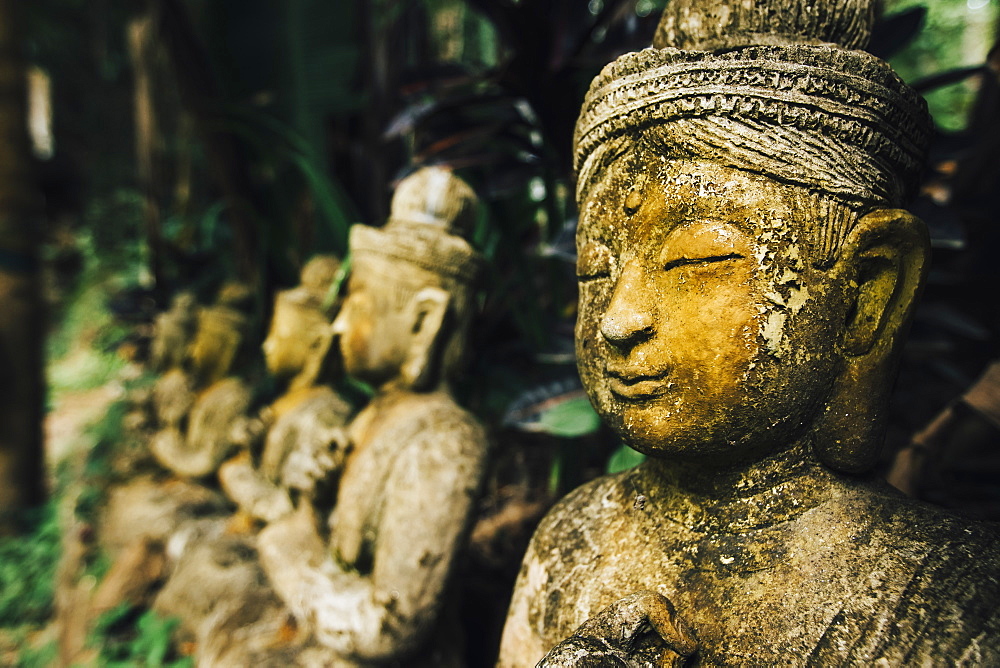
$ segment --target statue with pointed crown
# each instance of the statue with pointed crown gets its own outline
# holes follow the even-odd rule
[[[332,317],[336,310],[331,291],[340,267],[339,259],[321,254],[313,258],[303,267],[299,286],[277,293],[269,335],[262,346],[268,370],[278,381],[285,384],[285,391],[255,419],[249,420],[242,426],[242,434],[237,438],[244,446],[242,453],[219,467],[219,478],[224,491],[248,517],[267,522],[273,521],[293,510],[293,494],[312,502],[320,484],[342,465],[346,452],[339,444],[352,407],[333,390],[330,384],[339,373],[338,354],[333,349]]]
[[[451,384],[465,357],[475,284],[483,260],[464,237],[469,234],[477,203],[473,190],[448,169],[433,167],[420,169],[401,181],[393,198],[390,219],[382,229],[357,224],[350,231],[351,270],[347,297],[334,323],[346,372],[376,389],[376,394],[346,429],[350,452],[340,477],[336,503],[328,521],[329,539],[321,539],[311,507],[302,504],[294,513],[265,527],[258,538],[261,561],[275,590],[323,653],[322,665],[353,666],[371,665],[444,666],[459,665],[454,601],[447,595],[459,553],[467,538],[485,469],[487,444],[483,428],[452,396]]]
[[[234,372],[242,364],[249,327],[248,308],[252,298],[249,288],[239,283],[228,283],[221,288],[214,305],[198,309],[195,333],[187,349],[183,365],[170,370],[159,379],[153,389],[153,403],[159,428],[150,441],[150,449],[155,459],[166,469],[184,478],[201,478],[215,473],[219,465],[234,446],[230,433],[236,423],[243,419],[250,406],[252,394],[245,381]]]
[[[648,456],[636,469],[592,481],[564,498],[541,523],[525,556],[503,634],[500,666],[821,665],[991,665],[1000,661],[1000,563],[998,533],[898,495],[870,475],[884,432],[886,403],[905,331],[926,271],[929,244],[923,223],[902,208],[916,184],[932,125],[921,99],[880,60],[862,51],[874,17],[868,0],[792,1],[670,0],[651,49],[624,55],[606,67],[591,85],[576,126],[579,309],[576,331],[578,369],[595,409],[627,444]]]

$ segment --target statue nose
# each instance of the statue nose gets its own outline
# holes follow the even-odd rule
[[[600,331],[606,341],[617,348],[631,347],[651,337],[654,331],[655,322],[648,296],[640,288],[643,279],[636,269],[625,269],[616,286],[607,310],[601,320]]]

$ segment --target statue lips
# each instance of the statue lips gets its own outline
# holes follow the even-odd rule
[[[606,372],[609,390],[617,397],[626,401],[637,402],[655,398],[667,392],[669,385],[665,382],[670,369],[650,373],[645,368],[641,371],[627,368],[617,368],[607,367]]]

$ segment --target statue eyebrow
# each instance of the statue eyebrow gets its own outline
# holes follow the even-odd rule
[[[667,271],[678,267],[695,264],[707,264],[711,263],[744,258],[746,256],[736,253],[729,253],[729,254],[690,258],[684,257],[678,258],[665,263],[662,270]]]

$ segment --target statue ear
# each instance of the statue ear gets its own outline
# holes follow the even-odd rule
[[[891,343],[908,323],[923,276],[929,249],[925,227],[919,219],[904,210],[877,210],[861,218],[846,240],[834,272],[851,285],[851,303],[848,311],[841,343],[843,354],[854,357],[869,355],[878,343]]]
[[[930,250],[926,228],[922,221],[904,210],[875,210],[861,218],[846,239],[837,262],[831,270],[833,282],[842,286],[848,298],[842,337],[839,343],[842,366],[817,430],[817,453],[827,465],[845,472],[862,472],[876,463],[884,434],[886,405],[893,383],[900,350],[923,282]]]
[[[412,324],[412,332],[406,353],[406,358],[401,370],[401,375],[406,386],[412,389],[423,389],[431,380],[431,376],[438,358],[439,348],[443,338],[443,331],[450,302],[450,294],[441,288],[428,287],[420,290],[411,300],[409,305],[411,312],[409,320]]]

